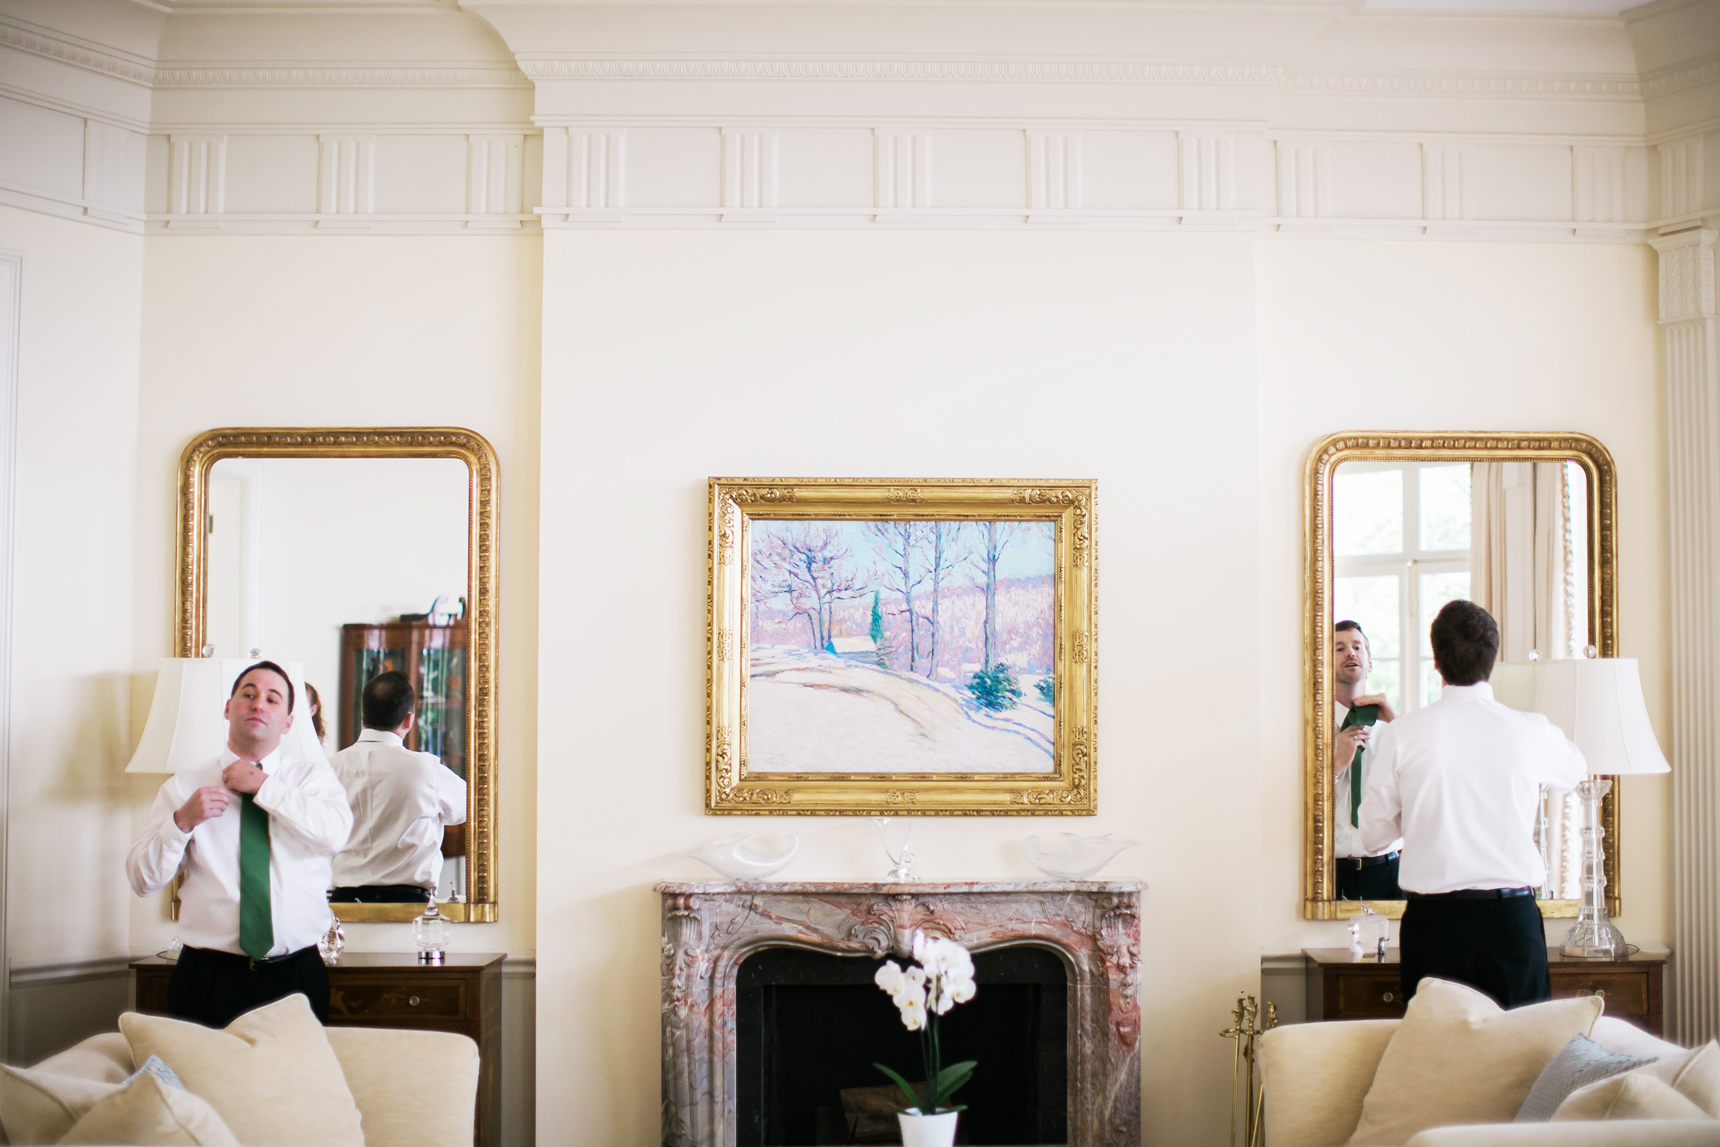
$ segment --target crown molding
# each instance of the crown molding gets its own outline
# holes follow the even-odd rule
[[[362,64],[338,66],[311,64],[268,65],[175,64],[157,67],[153,86],[160,88],[519,88],[532,86],[520,70],[511,65],[439,65],[403,67],[380,64]]]
[[[1720,53],[1704,59],[1660,68],[1645,74],[1641,80],[1644,97],[1654,98],[1671,94],[1720,81]]]
[[[1269,86],[1275,83],[1282,69],[1277,65],[1254,62],[1070,61],[1050,60],[666,59],[556,59],[520,57],[520,69],[530,80],[845,80],[1103,83],[1182,83]]]
[[[50,33],[21,21],[0,16],[0,45],[147,87],[154,83],[155,69],[148,63],[134,57],[99,48],[89,43]]]
[[[1642,84],[1635,75],[1621,74],[1455,73],[1360,70],[1318,71],[1286,68],[1276,89],[1297,94],[1521,99],[1606,100],[1635,102],[1643,98]]]

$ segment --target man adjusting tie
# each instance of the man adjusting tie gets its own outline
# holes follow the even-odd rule
[[[326,900],[332,858],[347,841],[353,820],[342,785],[326,764],[283,757],[278,746],[293,721],[294,689],[284,670],[265,660],[240,673],[224,711],[229,726],[227,749],[210,763],[178,773],[161,786],[142,833],[127,857],[127,873],[132,890],[141,897],[158,891],[183,869],[179,936],[184,946],[169,984],[168,1014],[220,1028],[242,1013],[297,992],[306,995],[319,1019],[327,1023],[329,980],[315,945],[331,917]]]

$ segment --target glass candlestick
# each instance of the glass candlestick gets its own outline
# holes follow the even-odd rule
[[[439,964],[444,962],[446,948],[451,935],[451,921],[440,913],[437,902],[432,898],[429,902],[425,912],[415,919],[413,925],[414,940],[419,950],[418,955],[419,962]]]
[[[1606,882],[1601,845],[1604,829],[1601,823],[1601,801],[1612,786],[1612,780],[1592,777],[1576,787],[1583,809],[1582,847],[1582,899],[1577,923],[1568,931],[1561,945],[1561,954],[1570,957],[1603,958],[1624,958],[1629,952],[1623,936],[1609,920],[1604,893]]]
[[[894,866],[885,876],[894,883],[906,883],[912,880],[912,866],[916,859],[908,847],[913,825],[909,824],[904,831],[899,850],[892,847],[889,833],[892,817],[874,817],[872,821],[878,833],[887,856]]]

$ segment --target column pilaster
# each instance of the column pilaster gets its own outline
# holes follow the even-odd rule
[[[1716,355],[1716,231],[1693,229],[1651,240],[1659,255],[1659,306],[1667,413],[1671,525],[1672,661],[1671,748],[1674,809],[1674,958],[1668,1021],[1673,1038],[1693,1046],[1720,1035],[1720,684],[1720,368]]]

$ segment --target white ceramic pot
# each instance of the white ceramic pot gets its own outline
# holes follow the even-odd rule
[[[955,1141],[959,1112],[947,1112],[942,1114],[928,1115],[898,1114],[903,1147],[952,1147]]]

